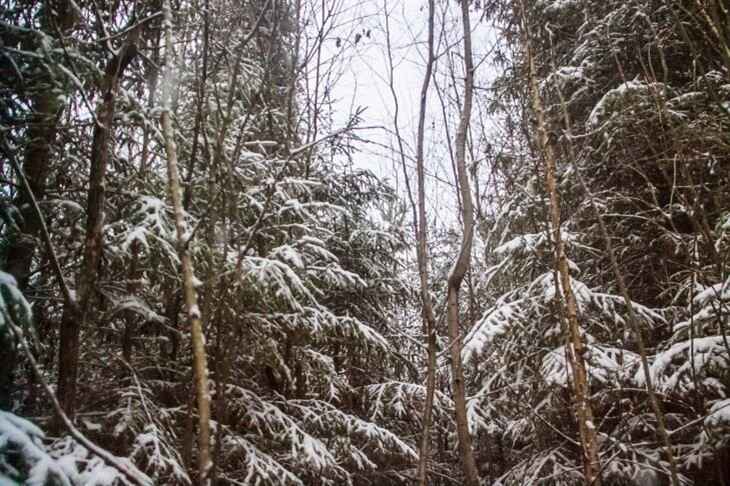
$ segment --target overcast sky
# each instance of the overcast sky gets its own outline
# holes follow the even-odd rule
[[[333,85],[331,95],[336,101],[332,124],[333,129],[343,126],[358,107],[364,108],[362,125],[381,128],[358,131],[357,135],[371,143],[359,143],[355,164],[389,180],[405,196],[399,152],[388,149],[397,147],[394,135],[394,102],[388,83],[389,76],[388,43],[388,31],[394,69],[393,83],[399,106],[398,126],[409,158],[414,156],[419,98],[425,67],[428,7],[426,0],[332,0],[338,3],[337,27],[329,32],[325,44],[323,59],[334,59],[335,70],[339,77]],[[427,116],[426,151],[426,172],[432,176],[428,178],[428,195],[433,214],[449,214],[453,208],[452,186],[453,176],[444,126],[442,106],[432,82]],[[460,40],[462,36],[459,3],[455,1],[437,2],[437,9],[447,8],[446,15],[437,11],[437,53],[445,53],[445,45],[452,45],[448,55],[439,56],[436,79],[447,96],[455,96],[455,90],[447,74],[449,61],[455,63],[457,86],[463,77]],[[472,13],[475,59],[478,63],[493,44],[493,32],[476,11]],[[447,109],[452,137],[456,127],[457,107]],[[489,63],[479,65],[478,76],[483,79],[489,79]]]

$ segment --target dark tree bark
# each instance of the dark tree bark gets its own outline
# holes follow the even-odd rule
[[[45,197],[47,179],[50,171],[50,154],[56,135],[59,116],[64,106],[59,97],[51,88],[53,81],[45,70],[40,70],[45,76],[38,81],[37,91],[31,98],[32,113],[28,127],[27,137],[29,141],[23,162],[23,171],[30,187],[32,194],[25,190],[19,190],[14,202],[23,218],[18,222],[20,232],[10,239],[7,251],[5,271],[14,276],[21,291],[26,290],[33,260],[42,223],[33,206],[33,194],[38,201]],[[74,18],[68,0],[50,0],[44,3],[42,24],[46,34],[52,37],[60,36],[74,26]],[[17,358],[14,345],[0,345],[0,409],[9,409],[11,396],[14,388],[14,374]]]
[[[65,305],[60,329],[58,395],[62,406],[71,419],[75,415],[80,339],[81,330],[86,327],[90,317],[98,276],[98,271],[103,249],[102,233],[104,221],[104,208],[106,196],[105,178],[110,156],[116,101],[121,76],[137,54],[136,42],[140,31],[136,29],[130,32],[124,45],[107,63],[102,88],[102,101],[97,111],[92,146],[89,189],[87,199],[87,214],[85,243],[82,264],[77,281],[77,290],[76,299],[79,306]]]

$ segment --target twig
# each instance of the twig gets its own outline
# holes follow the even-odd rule
[[[105,37],[100,38],[95,41],[96,43],[105,42],[109,41],[121,36],[158,17],[162,16],[162,12],[158,11],[146,17],[127,26],[117,33],[109,34]]]

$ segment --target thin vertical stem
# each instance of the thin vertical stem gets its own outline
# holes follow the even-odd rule
[[[165,0],[163,5],[165,37],[165,73],[162,110],[160,118],[167,157],[168,187],[174,213],[178,250],[181,262],[185,308],[190,323],[193,354],[193,366],[198,415],[198,484],[205,486],[210,485],[209,472],[211,468],[210,449],[210,399],[206,358],[205,341],[203,333],[201,313],[197,303],[197,295],[194,285],[193,265],[188,246],[187,236],[185,231],[184,214],[178,166],[177,150],[171,116],[171,97],[174,81],[172,23],[170,0]]]
[[[469,486],[479,486],[479,477],[473,453],[467,418],[464,375],[461,357],[462,341],[460,326],[459,291],[465,275],[470,266],[474,227],[473,203],[469,178],[466,166],[466,143],[470,123],[474,86],[474,69],[471,38],[471,27],[468,0],[461,0],[461,12],[463,28],[464,63],[465,67],[464,97],[458,126],[455,137],[455,159],[459,193],[461,197],[461,216],[463,227],[463,237],[458,256],[448,276],[447,293],[447,319],[450,341],[451,367],[457,434],[465,478],[465,484]]]
[[[434,30],[435,0],[429,0],[428,25],[428,48],[426,69],[421,90],[417,137],[416,154],[418,213],[417,230],[417,254],[422,307],[422,314],[426,335],[428,356],[427,361],[426,393],[422,423],[422,433],[417,471],[417,478],[419,486],[427,486],[428,482],[427,465],[429,459],[431,436],[430,431],[433,415],[433,407],[435,391],[436,360],[437,348],[436,324],[429,289],[428,261],[429,257],[427,244],[428,226],[426,217],[425,194],[424,153],[425,123],[428,93],[435,61],[434,50]]]
[[[600,473],[601,469],[598,451],[597,433],[592,409],[589,398],[590,393],[585,359],[586,347],[581,334],[576,299],[572,289],[567,256],[560,229],[561,221],[559,194],[556,178],[556,158],[554,149],[549,139],[544,111],[538,88],[536,72],[529,28],[525,14],[524,2],[520,0],[520,15],[522,30],[522,43],[528,70],[530,96],[537,126],[539,148],[545,163],[545,184],[548,197],[553,240],[555,266],[558,272],[563,302],[565,306],[565,312],[569,342],[568,355],[573,374],[573,389],[576,403],[578,423],[582,447],[585,479],[587,485],[601,486]]]

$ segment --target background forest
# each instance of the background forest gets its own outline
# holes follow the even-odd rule
[[[270,0],[0,0],[0,484],[57,485],[628,485],[730,485],[730,3],[723,0],[405,0]],[[359,83],[384,85],[385,97],[359,96],[347,72],[366,48],[376,48],[380,68]],[[410,103],[397,85],[404,78],[418,79],[419,93]],[[397,39],[405,33],[411,58]],[[407,22],[396,13],[410,7]]]

